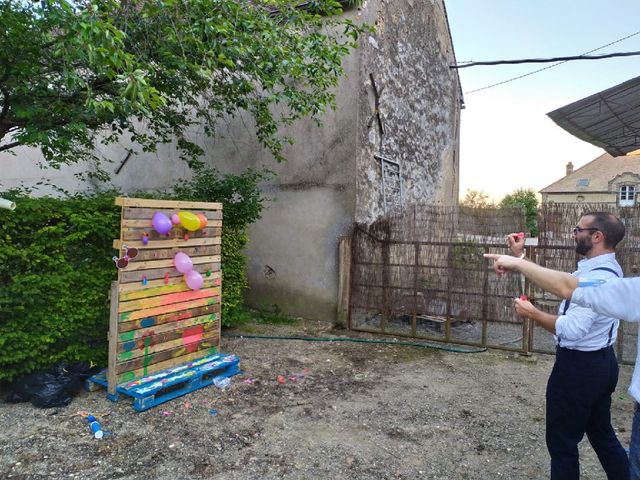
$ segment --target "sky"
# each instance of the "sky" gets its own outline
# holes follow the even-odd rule
[[[566,163],[571,161],[576,169],[603,154],[603,150],[573,136],[554,123],[546,113],[640,75],[640,55],[613,59],[571,61],[502,85],[471,93],[471,91],[552,65],[548,63],[472,67],[459,70],[465,105],[461,113],[460,156],[460,197],[464,197],[467,189],[482,190],[495,201],[520,188],[531,188],[537,191],[564,177]],[[640,51],[640,2],[635,0],[445,0],[457,62],[545,58],[580,55],[636,33],[632,37],[592,53],[592,55],[621,52]]]

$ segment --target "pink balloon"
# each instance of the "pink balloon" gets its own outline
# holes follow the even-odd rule
[[[152,223],[153,227],[159,234],[164,235],[168,234],[172,227],[172,224],[169,218],[164,214],[160,212],[155,212],[152,218]]]
[[[200,273],[195,270],[191,270],[185,274],[185,279],[188,287],[193,290],[198,290],[202,287],[203,283],[203,278]]]
[[[178,271],[185,274],[189,272],[193,269],[193,265],[192,261],[189,256],[182,252],[178,252],[174,257],[174,265]]]
[[[171,220],[174,225],[178,225],[180,222],[179,216],[177,214],[173,214],[171,218]]]

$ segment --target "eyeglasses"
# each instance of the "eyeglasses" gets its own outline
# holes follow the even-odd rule
[[[128,266],[130,260],[134,259],[138,254],[138,249],[134,247],[130,248],[125,245],[123,245],[124,252],[124,256],[119,258],[116,255],[112,258],[115,263],[116,267],[120,269],[125,268]]]
[[[573,235],[577,235],[577,233],[584,231],[591,231],[596,232],[594,231],[599,231],[599,229],[594,227],[587,227],[581,228],[583,227],[575,226],[572,231]]]

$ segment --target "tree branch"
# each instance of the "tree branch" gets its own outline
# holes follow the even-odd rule
[[[18,141],[3,145],[0,145],[0,152],[9,150],[13,148],[21,145],[21,142]]]

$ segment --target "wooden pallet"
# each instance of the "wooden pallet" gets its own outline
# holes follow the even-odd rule
[[[215,381],[224,379],[240,373],[239,364],[239,357],[234,355],[217,354],[211,355],[128,382],[117,385],[115,395],[107,394],[108,399],[117,403],[120,394],[135,398],[133,406],[136,411],[144,411],[153,407],[211,384]],[[86,384],[87,390],[95,390],[97,386],[108,388],[107,369],[87,379]]]

